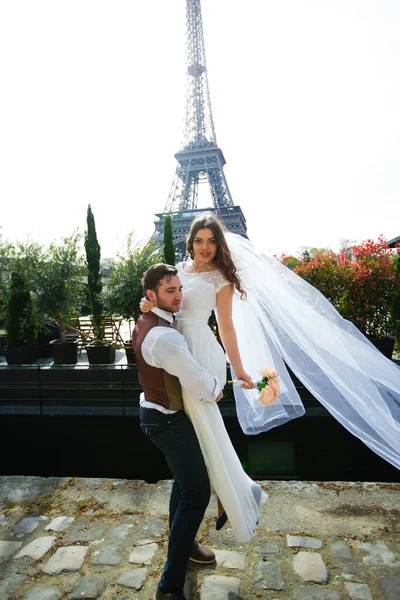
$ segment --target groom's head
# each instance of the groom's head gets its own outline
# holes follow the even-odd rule
[[[182,298],[182,285],[177,273],[177,269],[173,266],[164,263],[160,263],[151,266],[145,273],[143,277],[143,287],[146,297],[152,302],[154,306],[172,313],[179,311]]]

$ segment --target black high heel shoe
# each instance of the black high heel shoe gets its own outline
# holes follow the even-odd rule
[[[215,518],[216,525],[215,526],[216,530],[220,530],[226,523],[228,519],[226,512],[224,511],[222,515],[218,517]]]

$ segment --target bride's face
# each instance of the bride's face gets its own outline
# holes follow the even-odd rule
[[[194,258],[196,262],[203,263],[211,263],[215,259],[217,252],[218,248],[217,241],[212,230],[209,228],[204,228],[199,230],[194,237],[193,244]]]

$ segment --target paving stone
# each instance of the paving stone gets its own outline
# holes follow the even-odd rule
[[[200,589],[200,600],[239,600],[240,579],[235,577],[213,576],[209,576],[204,579]]]
[[[365,574],[359,573],[356,572],[355,568],[353,573],[347,573],[343,572],[342,574],[343,580],[344,578],[347,582],[348,581],[359,583],[363,583],[363,580],[367,579],[367,577]]]
[[[26,517],[19,522],[13,529],[13,534],[19,538],[29,534],[36,530],[41,523],[41,522],[50,520],[47,516],[37,516],[33,517]]]
[[[305,586],[297,590],[294,597],[295,600],[340,600],[340,594],[337,590],[332,590],[316,588],[309,586]]]
[[[9,596],[8,594],[12,594],[16,587],[20,584],[25,580],[25,575],[21,574],[9,573],[7,572],[3,574],[2,579],[0,579],[0,600],[8,600]]]
[[[367,584],[355,583],[345,582],[345,587],[351,599],[352,600],[373,600],[373,597]]]
[[[299,536],[287,535],[286,537],[287,543],[287,547],[302,547],[310,549],[320,549],[323,544],[321,540],[315,538],[304,536]]]
[[[245,569],[245,555],[238,552],[231,551],[225,550],[214,550],[216,557],[217,567],[221,567],[231,569]]]
[[[172,481],[168,480],[160,481],[155,485],[153,487],[152,493],[149,501],[146,507],[146,512],[151,515],[163,515],[168,516],[168,502],[166,502],[166,498],[169,498],[171,493]]]
[[[101,595],[105,588],[105,582],[103,578],[96,576],[85,576],[79,583],[79,584],[70,596],[70,600],[81,599],[96,599]]]
[[[267,541],[261,545],[256,548],[255,551],[258,554],[279,554],[280,552],[280,547],[278,543],[274,541],[270,540],[272,541]]]
[[[72,572],[79,570],[81,567],[88,549],[87,547],[79,546],[70,546],[59,548],[56,552],[50,559],[42,570],[45,573],[53,575],[62,573],[63,571]]]
[[[190,591],[191,587],[194,586],[197,588],[197,581],[192,580],[188,578],[185,578],[183,593],[184,597],[188,600],[192,597]]]
[[[331,550],[333,555],[338,559],[344,561],[349,561],[354,559],[354,556],[348,545],[344,541],[339,541],[329,546]]]
[[[400,596],[400,577],[394,576],[381,577],[379,583],[383,594],[384,600],[399,600]]]
[[[23,600],[57,600],[62,597],[63,594],[57,587],[49,585],[39,585],[41,586],[36,586],[29,590],[27,594],[23,598]]]
[[[254,570],[253,579],[254,584],[257,589],[264,589],[282,590],[285,588],[280,563],[275,563],[260,561],[256,566]]]
[[[12,558],[7,564],[7,571],[15,573],[21,573],[19,574],[25,573],[27,576],[29,572],[30,573],[35,561],[29,557],[24,557],[16,559]]]
[[[134,528],[133,524],[127,523],[128,524],[123,524],[119,525],[111,530],[109,534],[112,537],[119,539],[124,539],[128,536],[130,529]]]
[[[22,542],[2,541],[0,541],[0,564],[1,564],[6,561],[22,546]]]
[[[153,557],[159,546],[155,543],[148,543],[146,544],[141,544],[136,547],[131,553],[129,557],[129,562],[135,564],[150,564]]]
[[[126,523],[132,524],[137,526],[143,518],[143,515],[139,514],[124,514],[126,515],[121,515],[122,521]]]
[[[328,576],[327,570],[320,554],[313,552],[307,552],[301,551],[294,557],[293,564],[294,571],[305,581],[312,581],[318,583],[326,583]]]
[[[91,542],[103,539],[106,530],[106,526],[104,523],[100,522],[92,524],[85,519],[78,519],[71,528],[65,537],[65,541],[73,543],[78,542]]]
[[[144,539],[137,541],[135,544],[135,546],[140,546],[149,544],[154,543],[154,540],[152,539]]]
[[[45,526],[44,530],[50,530],[60,532],[65,530],[75,519],[74,517],[60,516],[55,518],[49,523],[49,524]]]
[[[145,537],[158,538],[165,534],[166,526],[166,522],[160,519],[146,518],[142,523],[137,530],[137,534],[141,537]]]
[[[0,525],[6,525],[10,523],[11,521],[11,520],[7,518],[4,514],[0,514]]]
[[[121,558],[116,547],[117,546],[108,545],[103,547],[99,550],[96,550],[93,554],[92,560],[92,564],[103,565],[119,565],[121,561]]]
[[[35,560],[39,560],[42,556],[48,552],[57,539],[55,536],[45,536],[39,537],[33,540],[23,548],[15,555],[14,559],[22,557],[27,556]]]
[[[143,586],[147,576],[147,567],[142,567],[144,568],[139,568],[128,571],[123,572],[116,583],[119,585],[130,588],[136,589],[138,592]]]
[[[368,566],[384,566],[393,567],[400,566],[400,562],[397,562],[394,554],[382,541],[377,543],[358,543],[358,547],[362,550],[368,552],[368,556],[363,557],[363,562]]]
[[[228,548],[232,550],[239,550],[239,551],[243,549],[243,543],[237,542],[232,528],[229,525],[229,520],[227,525],[226,525],[219,531],[215,530],[215,525],[211,526],[207,533],[207,538],[209,543],[212,547],[221,548]]]

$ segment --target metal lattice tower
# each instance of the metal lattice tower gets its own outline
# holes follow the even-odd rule
[[[216,212],[224,222],[227,228],[246,237],[246,224],[244,216],[239,206],[234,206],[223,170],[226,161],[222,152],[217,144],[211,106],[208,81],[200,0],[186,0],[186,17],[187,31],[186,54],[187,60],[186,105],[183,140],[180,151],[174,155],[178,163],[169,196],[163,213],[157,214],[159,220],[155,222],[156,229],[152,240],[163,242],[164,214],[170,214],[173,219],[174,240],[179,254],[183,256],[185,240],[193,217],[200,212]],[[208,182],[213,206],[205,209],[198,209],[198,195],[199,185]]]

